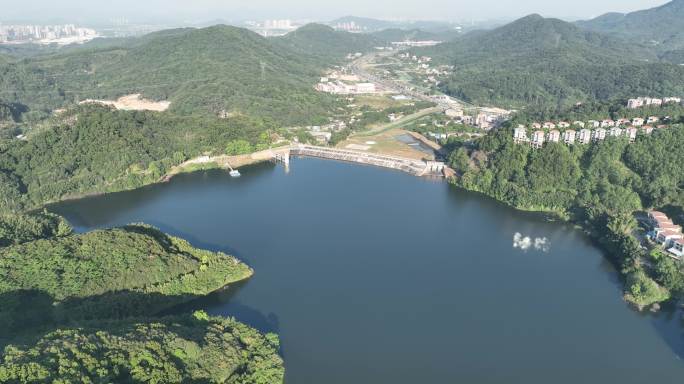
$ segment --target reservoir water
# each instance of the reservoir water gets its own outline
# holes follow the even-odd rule
[[[195,246],[232,253],[252,266],[256,273],[250,281],[189,305],[217,315],[232,316],[262,330],[280,334],[288,384],[409,383],[573,383],[682,383],[684,379],[684,326],[681,310],[667,308],[657,314],[635,312],[623,302],[617,274],[601,253],[581,232],[566,224],[548,221],[541,215],[515,211],[482,196],[458,190],[443,181],[427,180],[388,170],[313,159],[293,159],[289,173],[271,164],[242,168],[242,178],[231,178],[226,171],[209,171],[179,176],[167,183],[131,191],[52,205],[51,210],[67,217],[79,232],[143,221],[189,241]]]

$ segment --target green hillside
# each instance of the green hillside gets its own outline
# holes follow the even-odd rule
[[[431,56],[438,62],[455,66],[453,73],[444,83],[443,91],[470,102],[520,108],[528,106],[555,105],[563,106],[594,99],[600,100],[646,94],[657,96],[678,95],[684,93],[684,68],[669,64],[655,62],[657,58],[647,49],[603,34],[584,31],[572,24],[555,19],[546,19],[538,15],[531,15],[494,30],[475,34],[469,34],[457,40],[434,47],[414,50],[419,54]]]
[[[0,140],[0,210],[7,211],[36,208],[48,202],[94,193],[121,191],[157,182],[174,166],[186,160],[206,153],[223,154],[227,145],[234,140],[246,140],[254,145],[266,147],[270,144],[268,132],[275,128],[273,124],[259,120],[238,116],[225,119],[196,116],[180,116],[169,113],[130,111],[117,111],[103,106],[83,106],[48,121],[27,140]]]
[[[26,346],[9,346],[0,359],[0,383],[30,383],[43,382],[66,383],[84,382],[93,383],[218,383],[282,383],[284,374],[283,361],[278,354],[279,342],[274,334],[263,335],[255,330],[233,320],[210,317],[201,311],[194,314],[164,318],[145,323],[134,321],[93,323],[85,327],[69,328],[53,331]]]
[[[41,239],[0,249],[0,314],[1,336],[18,329],[26,330],[31,323],[37,325],[87,319],[122,318],[134,316],[150,316],[178,304],[210,293],[251,276],[253,270],[229,255],[196,249],[184,240],[169,236],[151,227],[132,225],[119,229],[101,230],[78,235],[74,234]]]
[[[383,41],[369,34],[357,34],[341,31],[336,31],[332,28],[324,25],[316,24],[308,24],[282,37],[276,38],[273,41],[278,45],[293,52],[297,52],[304,56],[309,57],[311,61],[319,63],[322,65],[327,65],[340,63],[347,55],[351,53],[372,51],[375,47],[384,45]]]
[[[664,53],[673,50],[679,50],[684,49],[684,0],[675,0],[658,7],[626,14],[616,13],[609,13],[590,20],[577,22],[577,25],[585,29],[599,32],[608,33],[625,37],[637,43],[644,43],[655,48],[659,51]]]
[[[296,52],[289,51],[248,30],[226,26],[216,26],[202,29],[181,29],[158,32],[136,39],[120,39],[111,44],[99,43],[87,44],[79,49],[71,49],[52,55],[46,55],[0,64],[0,99],[24,104],[33,110],[49,110],[88,98],[111,99],[127,94],[140,93],[150,99],[171,101],[171,112],[187,115],[199,113],[217,114],[223,111],[268,117],[286,125],[310,123],[314,119],[326,115],[333,100],[313,91],[312,85],[323,68],[308,62]]]

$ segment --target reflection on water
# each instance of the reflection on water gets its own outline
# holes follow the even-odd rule
[[[568,224],[547,221],[543,215],[515,211],[497,202],[437,182],[376,168],[312,159],[293,159],[289,174],[271,164],[246,168],[238,180],[219,170],[182,175],[163,185],[54,205],[51,209],[68,217],[80,231],[144,221],[205,248],[234,254],[254,268],[256,274],[247,282],[198,300],[179,310],[205,309],[213,314],[233,316],[264,331],[278,331],[285,355],[288,383],[525,383],[679,383],[684,375],[684,363],[679,359],[684,345],[682,314],[674,305],[657,314],[635,312],[623,302],[617,273],[585,236]],[[531,251],[524,253],[511,247],[511,236],[517,233]]]

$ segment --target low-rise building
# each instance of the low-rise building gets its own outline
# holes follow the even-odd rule
[[[542,127],[542,125],[538,123],[532,123],[531,126],[532,129],[541,129]]]
[[[603,141],[606,137],[607,131],[603,128],[597,128],[593,133],[593,139],[596,141]]]
[[[556,124],[552,122],[546,122],[543,124],[543,128],[546,129],[554,129],[556,128]]]
[[[665,214],[659,211],[654,211],[654,210],[648,212],[648,218],[651,225],[653,226],[657,225],[660,221],[664,220],[668,220],[668,216]]]
[[[548,137],[548,141],[557,143],[560,141],[560,137],[561,137],[560,131],[556,130],[553,130],[549,132]]]
[[[592,138],[592,134],[591,130],[587,129],[583,129],[579,131],[579,136],[578,134],[577,141],[581,144],[588,144],[590,143]]]
[[[652,133],[654,129],[652,126],[644,126],[642,127],[643,133],[648,135]]]
[[[571,145],[575,143],[576,133],[576,131],[572,130],[567,130],[563,132],[563,140],[565,144],[567,144]]]
[[[531,144],[534,148],[540,148],[543,146],[545,139],[545,135],[544,131],[539,130],[534,132],[532,139]]]
[[[666,230],[660,232],[655,239],[656,243],[660,244],[665,248],[670,248],[676,240],[680,240],[684,239],[684,235],[680,232],[675,231],[671,230]]]
[[[642,118],[634,118],[632,121],[632,125],[636,127],[639,127],[644,125],[644,119]]]
[[[618,119],[616,123],[619,126],[626,126],[631,125],[631,121],[629,119],[621,118],[622,119]]]
[[[625,131],[625,135],[629,138],[630,142],[632,142],[636,141],[637,133],[638,132],[637,128],[631,127],[632,128],[627,128]]]
[[[516,143],[520,143],[529,141],[526,128],[522,127],[519,127],[514,130],[514,142]]]
[[[559,123],[557,124],[558,128],[569,128],[571,126],[568,122],[562,121],[561,122],[557,122]]]
[[[673,241],[672,247],[668,249],[669,253],[679,260],[681,260],[684,256],[684,240],[680,239]]]
[[[643,100],[641,99],[629,99],[628,102],[628,108],[633,109],[635,109],[643,106]]]
[[[582,121],[574,121],[573,124],[573,126],[581,128],[583,128],[587,125]]]
[[[660,119],[659,117],[655,116],[651,116],[647,118],[646,123],[648,124],[652,124],[657,123]]]
[[[615,122],[614,121],[610,119],[602,120],[600,126],[603,128],[611,127],[615,126]]]
[[[593,120],[589,120],[587,123],[589,128],[599,128],[601,123],[599,121]]]
[[[623,132],[622,128],[614,127],[609,130],[609,135],[613,137],[617,137],[622,136]]]

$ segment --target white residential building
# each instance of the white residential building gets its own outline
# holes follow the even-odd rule
[[[560,131],[556,130],[553,130],[549,132],[548,137],[548,141],[557,143],[560,141],[560,137],[561,137]]]
[[[575,143],[576,135],[576,131],[572,130],[567,130],[563,132],[563,139],[564,143],[569,144],[571,145]]]
[[[601,141],[605,139],[606,137],[607,131],[603,128],[598,128],[600,129],[596,129],[593,133],[593,139],[596,141]]]
[[[534,148],[540,148],[544,145],[545,135],[544,131],[539,130],[534,132],[531,143]]]
[[[613,120],[607,119],[605,120],[603,120],[600,125],[603,128],[611,127],[615,126],[615,122]]]
[[[671,247],[676,240],[680,240],[684,239],[684,237],[681,232],[682,231],[678,232],[673,230],[666,230],[659,233],[655,239],[657,243],[662,245],[666,248]]]
[[[632,127],[625,129],[625,135],[629,138],[630,142],[634,142],[636,139],[638,131],[637,128]]]
[[[526,128],[522,127],[519,127],[514,130],[514,142],[517,143],[521,143],[529,141]]]
[[[644,125],[644,119],[642,118],[634,118],[632,121],[632,125],[636,127],[639,127]]]
[[[577,140],[580,144],[588,144],[590,143],[592,138],[592,134],[591,130],[587,129],[581,129],[579,133]]]
[[[614,127],[609,130],[609,135],[613,137],[618,137],[622,135],[623,131],[622,129],[617,127]]]
[[[678,239],[674,241],[673,240],[672,247],[667,251],[676,258],[680,260],[684,257],[684,240],[680,239]]]

